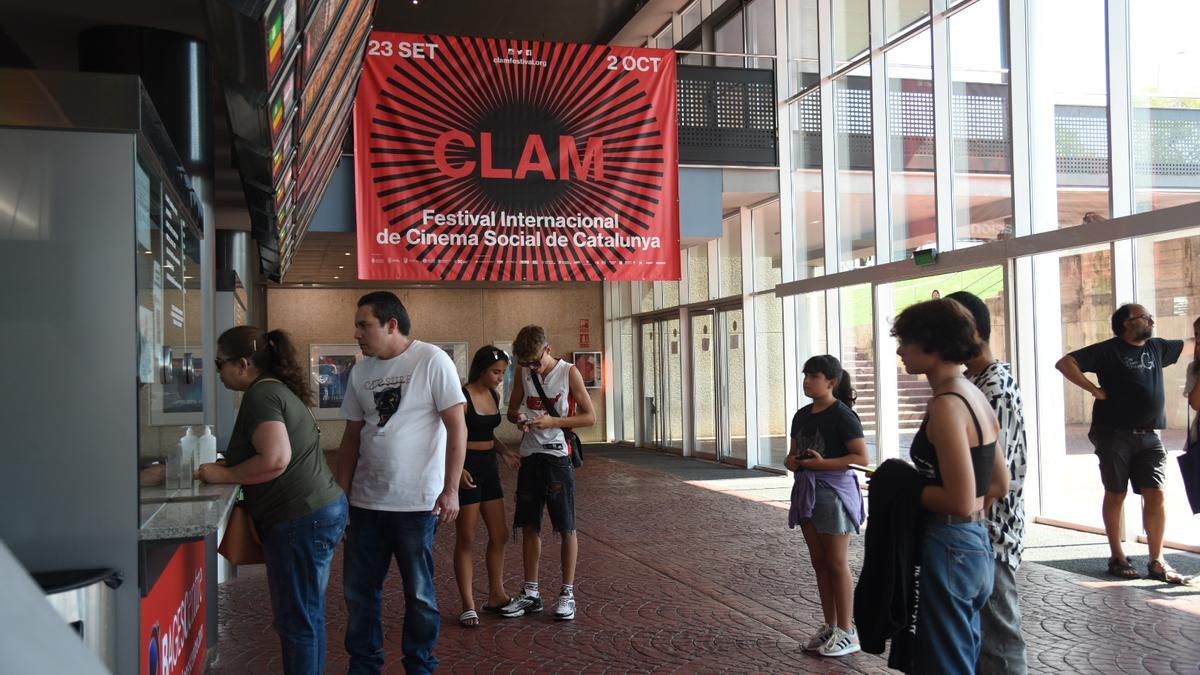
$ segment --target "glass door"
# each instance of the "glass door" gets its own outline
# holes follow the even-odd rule
[[[717,370],[717,346],[715,337],[716,311],[693,311],[690,316],[691,326],[692,383],[693,421],[693,454],[708,459],[719,460],[723,449],[718,441],[718,429],[722,426],[718,419],[721,408],[718,401]]]
[[[642,374],[641,380],[644,445],[651,447],[662,447],[664,438],[661,417],[662,398],[659,393],[660,383],[662,379],[660,330],[658,321],[649,321],[641,324]]]
[[[679,329],[679,319],[645,319],[641,325],[642,376],[641,381],[641,409],[643,417],[643,446],[682,451],[682,366]]]
[[[742,308],[714,308],[691,312],[693,381],[692,399],[694,415],[693,434],[693,453],[697,456],[717,461],[745,465],[747,460],[745,398],[744,322]]]
[[[724,455],[734,463],[745,466],[747,461],[745,356],[744,358],[744,324],[742,308],[721,310],[718,314],[719,343],[724,347],[718,352],[721,363],[717,371],[723,375],[723,385],[719,389],[721,397],[720,406],[722,411],[723,427]]]

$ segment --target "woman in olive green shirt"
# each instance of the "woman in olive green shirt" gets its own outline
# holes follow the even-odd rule
[[[276,633],[280,636],[285,673],[324,673],[326,648],[325,597],[331,562],[347,523],[348,507],[345,495],[337,485],[320,448],[319,430],[309,408],[312,398],[308,375],[297,359],[295,348],[285,332],[277,330],[266,333],[253,326],[239,326],[224,332],[218,340],[215,366],[222,382],[228,389],[244,392],[224,461],[199,466],[196,476],[209,483],[241,483],[247,506],[262,540]]]

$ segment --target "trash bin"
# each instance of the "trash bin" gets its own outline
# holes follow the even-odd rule
[[[115,672],[116,662],[115,628],[116,622],[114,589],[118,588],[123,581],[123,575],[112,569],[89,569],[42,572],[31,575],[43,590],[49,603],[56,611],[80,636],[85,645],[106,665],[111,672]]]

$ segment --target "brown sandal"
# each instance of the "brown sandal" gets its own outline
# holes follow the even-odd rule
[[[1111,557],[1108,562],[1107,573],[1112,576],[1124,579],[1135,579],[1140,578],[1140,574],[1128,559],[1121,561]]]
[[[1148,565],[1148,573],[1147,578],[1171,584],[1184,584],[1188,580],[1164,561],[1158,560],[1151,560]]]

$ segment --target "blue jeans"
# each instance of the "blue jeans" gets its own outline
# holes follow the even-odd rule
[[[348,514],[348,504],[344,495],[329,504],[307,515],[260,529],[274,621],[273,626],[280,639],[284,672],[288,675],[307,674],[319,675],[325,671],[326,646],[325,599],[332,558],[345,530]]]
[[[992,593],[994,578],[994,558],[989,534],[985,523],[927,525],[922,545],[917,626],[917,672],[949,675],[974,673],[981,649],[981,632],[980,613]]]
[[[407,673],[428,673],[437,669],[438,661],[433,654],[440,628],[440,618],[433,581],[434,569],[432,550],[437,518],[430,512],[390,512],[351,507],[344,556],[344,587],[348,616],[345,646],[350,656],[350,675],[382,672],[384,663],[382,613],[383,584],[393,557],[401,574],[405,599],[405,609],[402,641],[403,663]]]

